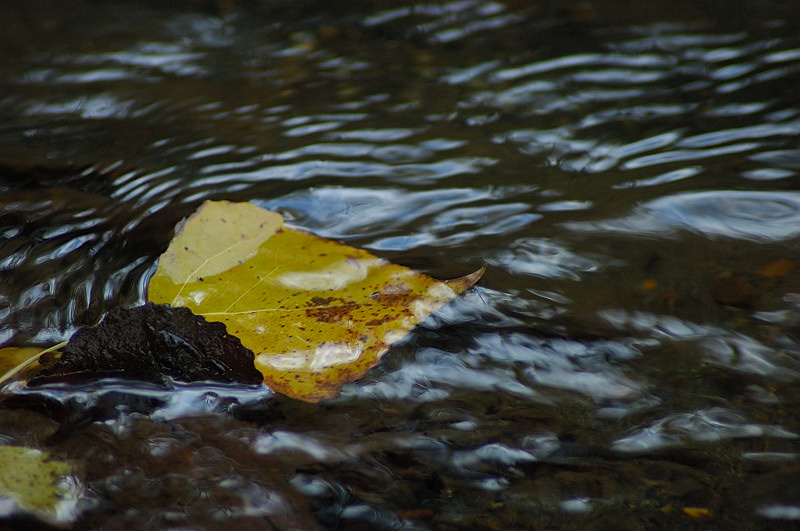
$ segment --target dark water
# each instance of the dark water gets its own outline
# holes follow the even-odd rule
[[[161,403],[155,410],[123,404],[96,422],[81,424],[55,438],[57,415],[8,406],[0,411],[2,443],[39,447],[74,463],[81,494],[69,519],[77,528],[398,529],[746,529],[800,525],[800,273],[797,243],[800,232],[800,19],[791,1],[558,2],[317,2],[313,1],[63,2],[36,0],[4,5],[0,61],[0,345],[52,345],[117,306],[143,303],[147,281],[177,222],[208,198],[251,202],[279,211],[294,224],[439,277],[456,277],[489,263],[482,285],[442,311],[338,398],[312,406],[247,388],[187,385],[172,392],[111,382],[91,388],[53,389],[53,400],[102,404],[113,390]]]

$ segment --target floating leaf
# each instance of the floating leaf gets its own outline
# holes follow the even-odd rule
[[[70,481],[71,467],[67,463],[51,459],[47,453],[31,448],[12,446],[0,446],[0,495],[10,498],[14,501],[19,510],[31,513],[53,522],[72,520],[77,494],[77,486],[74,481]]]
[[[485,267],[465,277],[443,282],[378,258],[368,252],[318,237],[284,225],[281,216],[248,203],[213,202],[209,201],[179,227],[149,284],[148,297],[152,302],[184,306],[209,320],[224,322],[229,333],[238,337],[256,356],[255,364],[270,388],[307,402],[335,396],[343,384],[359,378],[379,362],[381,356],[416,324],[448,301],[474,284],[482,275]]]

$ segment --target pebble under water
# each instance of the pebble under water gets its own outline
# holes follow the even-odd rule
[[[71,464],[68,502],[55,515],[25,512],[0,495],[3,528],[55,525],[78,529],[792,529],[800,522],[800,262],[798,254],[800,143],[800,16],[792,4],[775,1],[538,2],[458,0],[435,2],[206,1],[99,3],[86,0],[33,0],[0,8],[6,22],[0,45],[0,347],[50,347],[117,308],[138,306],[176,224],[206,200],[247,201],[280,212],[291,224],[440,278],[455,278],[490,264],[480,284],[429,318],[363,379],[345,386],[339,397],[314,404],[291,400],[261,386],[219,382],[155,382],[109,378],[26,387],[7,384],[0,408],[0,445],[37,448]],[[1,350],[3,368],[14,365],[10,350]]]

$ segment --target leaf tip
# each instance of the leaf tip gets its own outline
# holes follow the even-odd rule
[[[464,276],[446,281],[445,282],[454,292],[461,293],[467,290],[480,280],[487,269],[488,264],[484,263],[479,269],[474,272]]]

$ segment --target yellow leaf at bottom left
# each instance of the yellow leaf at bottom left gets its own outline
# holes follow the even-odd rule
[[[72,469],[68,463],[52,459],[47,453],[31,448],[15,446],[0,446],[0,497],[10,498],[16,506],[12,511],[32,514],[51,523],[67,523],[73,520],[75,515],[79,489],[79,482],[71,475]]]

